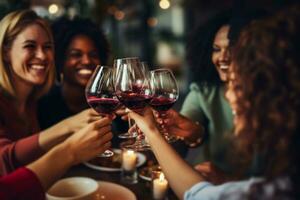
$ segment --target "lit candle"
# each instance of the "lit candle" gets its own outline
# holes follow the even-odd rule
[[[137,154],[132,150],[124,150],[123,154],[122,155],[122,163],[123,169],[124,169],[128,171],[134,170],[136,166],[137,156]]]
[[[165,178],[163,173],[161,173],[159,177],[159,178],[154,179],[153,182],[153,195],[154,199],[163,199],[165,197],[168,187],[168,182]]]

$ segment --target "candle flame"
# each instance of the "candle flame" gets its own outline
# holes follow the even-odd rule
[[[129,150],[126,152],[130,155],[133,155],[134,153],[134,151],[133,150]]]
[[[162,181],[166,178],[165,177],[163,173],[161,173],[159,177],[159,180]]]

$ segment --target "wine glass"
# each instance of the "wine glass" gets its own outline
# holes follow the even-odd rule
[[[134,57],[132,58],[127,58],[117,59],[114,66],[116,67],[115,76],[115,88],[116,94],[122,104],[126,107],[138,113],[142,113],[144,109],[150,101],[152,97],[152,94],[149,82],[145,73],[146,71],[142,65],[138,58]],[[136,142],[129,146],[138,151],[149,149],[150,147],[145,140],[145,136],[142,134],[138,134],[137,131],[133,131],[136,136]]]
[[[115,110],[119,108],[120,103],[118,99],[115,94],[113,83],[113,78],[112,68],[107,66],[102,66],[98,65],[93,74],[86,87],[85,92],[86,98],[89,105],[91,107],[102,116],[111,116],[114,112]],[[109,157],[113,155],[113,151],[109,150],[107,150],[100,155],[98,156],[103,157]]]
[[[150,72],[151,76],[150,81],[153,95],[152,99],[149,104],[150,104],[153,109],[157,111],[162,118],[165,116],[167,111],[174,105],[177,100],[179,96],[179,90],[177,84],[177,82],[172,72],[168,69],[157,69]],[[165,130],[164,125],[164,119],[161,124],[161,129],[165,138],[168,142],[173,142],[177,140],[177,138],[171,135]]]
[[[125,62],[129,62],[133,64],[134,65],[138,64],[141,61],[136,57],[129,57],[131,58],[126,58],[116,59],[115,58],[113,67],[114,75],[114,83],[116,82],[116,78],[119,77],[119,74],[122,69],[123,71],[123,67],[121,67]],[[129,133],[129,131],[125,133],[118,134],[118,137],[122,139],[131,139],[136,138],[137,134],[137,132],[132,129]],[[128,127],[131,127],[133,123],[133,122],[129,117],[128,119]]]

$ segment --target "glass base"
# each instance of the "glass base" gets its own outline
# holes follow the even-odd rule
[[[119,134],[118,137],[122,139],[129,139],[136,138],[137,137],[137,133],[136,132],[130,133],[126,132],[128,133]]]
[[[144,140],[140,141],[136,141],[135,143],[127,145],[124,147],[134,149],[136,151],[146,151],[151,150],[151,148],[149,144]]]

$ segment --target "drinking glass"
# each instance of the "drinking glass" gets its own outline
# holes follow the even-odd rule
[[[102,116],[110,116],[119,108],[120,104],[120,103],[115,93],[113,83],[113,78],[112,68],[107,66],[97,66],[93,74],[86,87],[85,92],[86,98],[89,105]],[[109,150],[106,150],[105,152],[100,155],[100,157],[109,157],[113,155],[113,151]]]
[[[152,97],[152,94],[150,86],[149,79],[147,79],[147,75],[145,74],[145,70],[142,65],[139,59],[135,57],[130,58],[124,58],[115,60],[115,88],[116,94],[122,104],[126,107],[138,113],[142,113],[144,109],[150,101]],[[138,151],[149,149],[150,147],[145,140],[145,136],[141,133],[137,133],[137,131],[133,131],[127,134],[136,134],[136,142],[129,146]]]
[[[168,69],[162,69],[157,69],[150,72],[151,76],[150,81],[151,88],[153,95],[152,99],[150,102],[151,107],[158,112],[161,117],[164,118],[166,114],[167,111],[174,105],[177,100],[179,96],[179,90],[177,84],[177,82],[172,72]],[[177,138],[171,135],[165,130],[164,125],[164,119],[161,124],[161,130],[163,131],[162,135],[163,134],[167,141],[172,142],[177,140]]]

